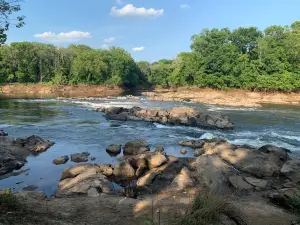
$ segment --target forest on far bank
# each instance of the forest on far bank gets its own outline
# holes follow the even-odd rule
[[[289,26],[271,26],[262,31],[255,27],[242,27],[232,30],[227,28],[219,29],[205,29],[200,33],[191,37],[191,52],[180,52],[175,59],[164,59],[151,63],[145,61],[135,62],[131,55],[122,48],[112,47],[108,49],[93,49],[84,45],[71,45],[67,48],[57,47],[53,45],[34,42],[20,42],[0,46],[0,83],[32,83],[45,82],[55,84],[95,84],[116,85],[128,87],[139,85],[188,86],[208,87],[220,89],[235,88],[264,91],[300,91],[300,21],[296,21]]]

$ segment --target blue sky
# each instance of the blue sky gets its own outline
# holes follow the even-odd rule
[[[144,60],[153,61],[163,58],[174,58],[180,51],[190,51],[190,37],[194,34],[198,33],[204,28],[217,28],[228,27],[232,29],[242,26],[256,26],[261,29],[271,25],[288,25],[295,21],[300,19],[300,0],[175,0],[24,0],[21,14],[26,16],[26,25],[20,29],[12,28],[8,34],[8,43],[19,41],[36,41],[55,44],[61,46],[66,46],[72,43],[77,44],[86,44],[95,48],[104,48],[110,46],[116,46],[124,48],[137,60]]]

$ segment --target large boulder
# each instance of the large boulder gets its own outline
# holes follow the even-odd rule
[[[138,140],[133,140],[126,143],[123,149],[124,156],[125,155],[135,155],[144,153],[148,151],[150,151],[149,145],[146,140],[136,139]]]
[[[116,180],[117,181],[121,182],[125,181],[129,181],[130,182],[135,176],[135,171],[131,165],[129,163],[125,162],[121,162],[117,165],[116,165],[113,171],[113,174]]]
[[[101,174],[98,167],[89,164],[85,165],[82,165],[74,167],[68,168],[65,170],[62,176],[65,179],[61,179],[56,195],[57,197],[73,195],[75,194],[80,195],[85,195],[89,196],[94,197],[98,195],[103,192],[106,193],[110,193],[113,189],[113,184],[107,179],[105,175]]]
[[[28,137],[22,138],[18,138],[16,139],[15,144],[27,149],[33,154],[38,154],[46,151],[55,143],[48,140],[46,140],[38,136],[33,135]]]
[[[158,167],[167,162],[167,160],[166,156],[159,152],[156,153],[147,158],[148,162],[148,165],[150,169]]]
[[[280,171],[281,174],[295,183],[298,183],[300,180],[300,157],[292,157],[291,159],[287,160],[285,164],[282,167]]]
[[[237,174],[236,173],[236,172],[232,166],[226,163],[217,155],[202,155],[197,158],[195,162],[191,164],[192,169],[194,170],[193,175],[197,182],[207,187],[211,190],[217,193],[226,193],[230,192],[229,183],[229,177]]]
[[[5,136],[1,136],[0,139],[0,176],[12,172],[13,170],[17,170],[24,166],[27,161],[26,159],[30,154],[36,155],[46,150],[51,147],[54,143],[37,136],[32,136],[23,138],[19,138],[15,140],[11,138]]]
[[[204,149],[205,154],[210,155],[218,155],[221,159],[230,164],[240,171],[252,174],[257,177],[269,177],[278,175],[287,158],[287,151],[284,149],[276,147],[268,148],[270,150],[267,150],[264,148],[257,149],[253,147],[244,145],[245,146],[232,145],[227,142],[213,139],[214,140],[206,140],[202,148]]]

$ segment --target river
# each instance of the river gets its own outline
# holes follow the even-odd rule
[[[61,173],[64,168],[75,164],[71,161],[59,166],[52,164],[53,159],[60,156],[78,152],[90,152],[96,159],[95,163],[115,163],[117,158],[109,156],[104,149],[110,144],[124,144],[131,139],[145,139],[150,143],[152,150],[157,145],[164,145],[167,154],[179,156],[181,147],[177,144],[180,140],[188,138],[199,138],[205,133],[211,133],[219,137],[227,139],[230,143],[251,145],[259,147],[265,144],[272,144],[289,149],[294,154],[300,153],[300,106],[265,105],[261,108],[247,108],[225,107],[213,105],[197,104],[185,102],[167,102],[149,101],[142,97],[138,99],[128,99],[124,97],[117,98],[102,98],[96,101],[41,99],[0,99],[0,129],[4,129],[10,136],[15,137],[29,136],[35,134],[57,143],[47,151],[37,156],[28,157],[28,162],[19,175],[0,180],[0,188],[13,188],[18,191],[27,185],[37,185],[39,190],[50,195],[55,192]],[[122,106],[126,107],[139,106],[147,108],[170,108],[176,106],[192,106],[204,110],[226,114],[232,119],[235,125],[235,129],[231,131],[211,130],[179,126],[167,126],[153,123],[132,121],[110,121],[105,119],[101,113],[96,113],[93,109],[101,106]],[[189,150],[185,157],[193,156],[192,151]]]

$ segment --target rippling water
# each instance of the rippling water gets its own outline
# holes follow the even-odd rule
[[[241,108],[189,103],[149,101],[142,98],[138,100],[128,99],[121,97],[117,99],[102,98],[97,101],[84,101],[74,100],[60,101],[52,99],[43,100],[39,99],[4,99],[0,100],[0,129],[4,129],[11,136],[15,137],[28,136],[34,134],[56,142],[56,144],[46,152],[36,157],[29,157],[23,173],[19,175],[0,180],[0,188],[12,187],[19,189],[27,185],[37,185],[39,189],[49,194],[53,193],[56,189],[62,170],[74,164],[70,160],[67,164],[57,166],[52,164],[52,160],[56,157],[73,153],[88,151],[97,158],[95,163],[116,163],[117,159],[108,155],[104,150],[111,143],[123,144],[130,139],[142,138],[147,140],[153,149],[158,145],[164,145],[167,153],[173,155],[180,155],[178,141],[187,138],[197,138],[208,132],[226,139],[232,143],[259,146],[269,143],[290,149],[295,155],[300,149],[300,106],[266,105],[262,108]],[[139,106],[147,108],[170,108],[176,106],[192,106],[213,112],[219,112],[229,115],[235,124],[234,131],[210,130],[179,126],[167,126],[159,124],[144,122],[106,120],[101,113],[94,112],[93,109],[101,106],[121,106],[126,107]],[[187,156],[193,156],[192,152],[188,151]]]

